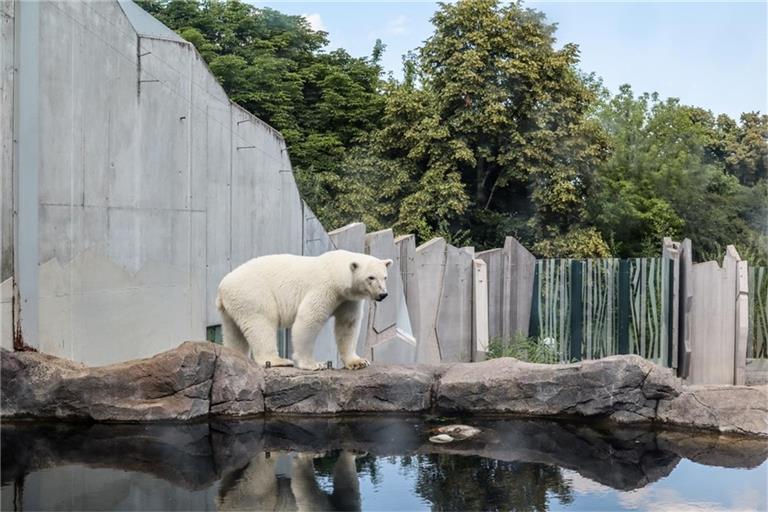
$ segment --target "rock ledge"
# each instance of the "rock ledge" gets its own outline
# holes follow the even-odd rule
[[[207,416],[243,416],[267,413],[314,414],[433,411],[442,413],[509,414],[543,417],[607,418],[620,423],[654,422],[697,429],[768,437],[768,386],[754,387],[725,386],[683,387],[670,371],[635,355],[619,356],[562,365],[531,364],[506,357],[480,363],[460,363],[439,365],[373,366],[359,371],[333,370],[310,372],[287,368],[264,369],[234,351],[206,342],[185,342],[177,348],[149,358],[101,367],[90,367],[41,353],[2,351],[2,399],[0,403],[3,418],[52,418],[126,422],[162,420],[186,420]]]

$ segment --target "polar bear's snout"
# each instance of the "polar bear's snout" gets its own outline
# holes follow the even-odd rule
[[[388,295],[389,294],[385,292],[380,294],[379,295],[375,300],[379,302],[385,299]]]

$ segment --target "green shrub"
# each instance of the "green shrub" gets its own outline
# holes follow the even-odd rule
[[[539,363],[559,363],[559,355],[556,344],[549,344],[531,337],[527,337],[519,332],[507,339],[497,338],[491,339],[488,346],[487,357],[489,359],[504,357],[511,357],[528,362]]]

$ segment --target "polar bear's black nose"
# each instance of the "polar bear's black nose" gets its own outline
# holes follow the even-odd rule
[[[383,293],[378,296],[377,301],[381,301],[385,299],[388,295],[388,293]]]

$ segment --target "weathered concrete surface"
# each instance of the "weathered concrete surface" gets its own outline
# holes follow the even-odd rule
[[[737,333],[740,329],[736,314],[736,306],[738,299],[738,267],[741,260],[734,246],[728,245],[721,267],[716,260],[693,264],[691,277],[694,297],[691,312],[691,350],[690,373],[685,382],[690,385],[707,384],[736,384],[736,375]],[[743,365],[743,357],[739,357],[739,365]],[[743,344],[744,355],[747,345]],[[742,343],[738,343],[740,351]]]
[[[206,416],[242,416],[266,413],[319,414],[434,411],[439,413],[508,414],[525,416],[606,419],[625,424],[654,422],[710,431],[768,436],[768,387],[710,386],[682,387],[670,371],[637,356],[619,356],[565,365],[541,365],[505,358],[478,363],[396,366],[375,365],[359,371],[333,370],[311,372],[287,368],[263,369],[245,357],[229,349],[205,342],[189,342],[152,358],[93,368],[40,353],[2,351],[2,414],[4,418],[74,418],[113,421],[185,420]]]
[[[660,402],[658,410],[658,422],[736,433],[760,433],[768,436],[768,385],[750,387],[742,386],[701,385],[687,387],[676,399]]]
[[[275,253],[310,254],[326,250],[328,236],[303,203],[295,183],[285,141],[279,133],[232,102],[195,48],[130,2],[0,2],[0,166],[0,285],[0,341],[10,347],[12,273],[23,302],[21,317],[27,342],[41,351],[97,366],[150,355],[173,347],[183,340],[203,338],[207,327],[221,323],[214,301],[219,280],[236,266],[253,257]],[[335,352],[335,344],[327,329],[316,346],[326,354]],[[40,126],[38,130],[22,130],[27,122]]]
[[[362,327],[367,331],[365,349],[358,353],[376,363],[393,364],[409,364],[415,362],[417,346],[406,303],[405,288],[402,279],[400,260],[400,248],[395,245],[393,230],[387,229],[365,235],[365,252],[381,259],[392,259],[393,263],[388,270],[388,282],[387,287],[389,296],[381,302],[369,301],[368,306],[369,315],[367,326]]]

